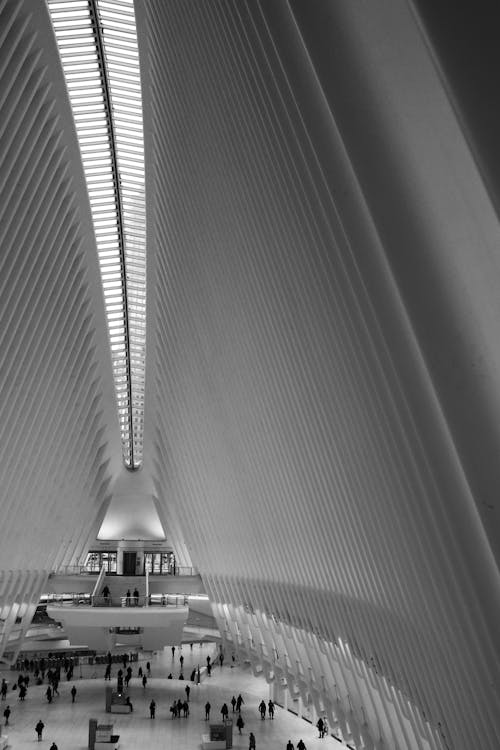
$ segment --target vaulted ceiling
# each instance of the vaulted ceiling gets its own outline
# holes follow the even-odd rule
[[[422,3],[337,1],[136,0],[144,115],[147,261],[147,298],[143,462],[140,472],[125,471],[96,241],[78,141],[49,14],[43,3],[0,0],[0,273],[1,483],[0,601],[4,639],[19,607],[33,608],[49,571],[82,558],[109,508],[129,489],[153,505],[181,564],[195,565],[202,575],[226,644],[251,660],[255,669],[327,713],[333,726],[356,747],[461,748],[474,745],[496,750],[500,737],[498,702],[499,534],[496,502],[500,413],[499,321],[500,239],[493,177],[481,170],[480,142],[441,50],[437,24]]]

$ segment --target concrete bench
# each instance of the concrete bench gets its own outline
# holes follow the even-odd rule
[[[226,750],[226,740],[210,740],[210,734],[202,734],[202,746],[203,750]]]
[[[111,707],[110,712],[113,713],[130,713],[131,709],[129,705],[125,704],[112,704]]]

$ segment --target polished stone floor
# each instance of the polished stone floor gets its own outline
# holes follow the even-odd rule
[[[215,644],[185,646],[176,650],[174,660],[170,649],[153,656],[145,655],[134,665],[129,691],[134,710],[131,715],[105,713],[105,689],[104,666],[86,666],[75,669],[74,678],[69,684],[64,678],[59,687],[60,695],[49,705],[45,697],[46,685],[38,686],[31,684],[25,702],[20,702],[16,692],[10,689],[12,682],[17,680],[18,673],[6,669],[0,670],[0,677],[5,676],[10,685],[6,700],[0,703],[0,719],[4,725],[3,712],[8,703],[12,711],[8,728],[2,725],[2,732],[9,735],[9,747],[18,750],[37,747],[41,750],[48,750],[54,740],[59,750],[83,750],[88,747],[88,727],[90,718],[96,718],[99,724],[114,724],[114,734],[120,735],[119,750],[201,750],[202,734],[208,731],[204,708],[207,701],[211,704],[211,722],[216,723],[221,719],[220,708],[224,702],[228,703],[231,717],[231,696],[241,693],[244,700],[242,713],[245,723],[242,734],[234,726],[233,747],[237,750],[247,750],[249,742],[249,733],[253,732],[256,738],[256,750],[285,750],[289,738],[294,745],[302,738],[308,750],[343,750],[344,746],[332,737],[318,738],[316,727],[278,706],[273,720],[261,720],[258,711],[260,700],[269,700],[269,688],[263,678],[253,676],[247,665],[214,667],[210,678],[203,673],[200,685],[190,683],[190,717],[172,720],[169,708],[175,697],[184,700],[187,681],[177,680],[180,670],[179,656],[184,655],[183,674],[189,678],[193,668],[206,665],[206,656],[216,657]],[[148,658],[151,663],[151,675],[145,688],[137,676],[138,666],[144,667]],[[34,727],[40,717],[45,725],[42,742],[38,743]],[[152,698],[157,702],[156,719],[149,719],[149,705]],[[70,691],[74,683],[77,689],[76,700],[72,705]],[[113,676],[119,667],[113,664]],[[175,679],[166,679],[170,672]]]

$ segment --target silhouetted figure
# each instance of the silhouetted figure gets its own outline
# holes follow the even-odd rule
[[[275,710],[273,701],[270,699],[268,702],[268,709],[269,717],[270,719],[274,719],[274,710]]]
[[[235,712],[236,706],[236,697],[233,694],[231,701],[233,714]]]
[[[207,702],[205,705],[205,720],[209,720],[210,716],[210,713],[211,705],[207,700]]]
[[[138,606],[139,604],[139,592],[137,588],[135,588],[133,593],[135,606]]]
[[[297,744],[297,750],[306,750],[306,746],[302,739],[301,738]]]
[[[294,746],[290,739],[286,746],[286,750],[294,750]]]
[[[42,735],[44,727],[44,723],[43,723],[40,718],[35,727],[35,729],[39,743],[42,739]]]
[[[321,738],[323,737],[323,733],[324,723],[322,718],[320,717],[317,722],[316,726],[318,730],[319,734],[320,739]]]
[[[142,680],[142,684],[144,689],[146,688],[147,682],[147,677],[144,673]]]
[[[129,696],[127,696],[126,701],[126,706],[127,704],[130,708],[130,712],[133,712],[133,706],[132,704]]]
[[[237,719],[236,724],[238,728],[239,734],[243,733],[241,731],[244,726],[244,721],[242,716],[240,715],[242,714],[238,714],[238,718]]]
[[[221,709],[221,714],[224,721],[228,718],[228,713],[229,713],[227,704],[225,703],[224,703]]]
[[[52,702],[52,690],[50,686],[50,684],[47,688],[46,693],[46,697],[49,704]]]
[[[236,710],[239,712],[241,712],[241,707],[244,702],[244,701],[240,693],[237,698],[236,705]]]
[[[70,692],[71,692],[72,699],[72,703],[76,702],[75,701],[77,690],[75,685],[73,685],[73,686]]]
[[[189,702],[190,696],[190,687],[188,683],[185,688],[185,690],[188,703]]]
[[[102,591],[102,594],[106,603],[109,603],[110,595],[110,591],[108,586],[106,585],[105,585]]]
[[[153,701],[152,699],[149,706],[150,712],[150,718],[153,719],[155,718],[156,703],[153,698]]]
[[[265,719],[266,709],[266,705],[263,699],[259,705],[259,710],[261,715],[261,719],[264,720]]]
[[[149,660],[146,665],[147,675],[150,676],[151,676],[151,666]]]
[[[256,741],[253,732],[250,732],[249,739],[249,750],[256,750]]]
[[[9,719],[11,712],[10,706],[8,705],[7,705],[5,710],[4,710],[5,726],[8,726],[9,724]]]

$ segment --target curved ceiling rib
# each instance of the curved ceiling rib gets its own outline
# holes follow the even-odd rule
[[[124,461],[128,469],[137,469],[142,465],[145,366],[145,285],[146,279],[144,161],[140,74],[133,0],[47,0],[72,106],[89,195],[99,258],[108,326]]]

